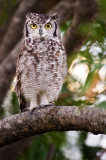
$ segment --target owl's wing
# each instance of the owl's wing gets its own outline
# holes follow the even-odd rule
[[[19,61],[21,56],[23,52],[23,47],[20,53],[17,61],[16,74],[17,80],[15,88],[16,93],[18,97],[20,108],[21,112],[25,110],[26,106],[26,101],[23,94],[22,95],[21,86],[21,80],[20,82],[22,72],[19,70]]]
[[[63,79],[66,78],[68,72],[67,61],[67,55],[65,49],[63,51],[63,63],[61,69],[62,67],[62,71]]]
[[[20,77],[20,73],[17,77],[17,82],[15,88],[16,93],[18,97],[20,108],[21,112],[25,110],[26,106],[26,101],[23,94],[22,95],[21,88]]]

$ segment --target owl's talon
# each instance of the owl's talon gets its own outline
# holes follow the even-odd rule
[[[32,108],[34,109],[30,110],[29,114],[32,115],[33,115],[33,113],[36,108]]]
[[[20,109],[21,113],[24,112],[29,111],[29,109]]]
[[[50,104],[40,106],[39,109],[47,107],[54,106],[55,103],[53,101],[52,103],[48,103]]]
[[[40,108],[38,109],[42,109],[46,107],[48,105],[43,105],[38,107]]]
[[[55,104],[56,103],[52,102],[47,105],[49,106],[54,106]]]

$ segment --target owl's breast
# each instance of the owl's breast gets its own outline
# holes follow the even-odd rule
[[[38,44],[36,48],[28,52],[25,50],[19,60],[18,71],[21,72],[21,79],[22,89],[27,98],[28,97],[30,93],[31,97],[37,93],[44,91],[45,91],[54,95],[58,90],[59,92],[61,88],[66,74],[66,57],[64,49],[60,44],[54,44],[54,43],[50,45],[43,43],[45,44]],[[54,93],[51,93],[52,92]]]

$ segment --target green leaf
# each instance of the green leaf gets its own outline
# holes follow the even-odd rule
[[[54,155],[55,158],[57,153],[58,153],[58,156],[64,159],[61,160],[66,160],[64,156],[61,151],[61,148],[64,143],[66,143],[66,136],[64,132],[50,132],[48,133],[36,136],[33,140],[31,145],[19,158],[19,160],[36,160],[34,159],[41,160],[46,160],[50,145],[50,144],[54,144],[55,148]]]
[[[66,31],[69,27],[72,21],[70,20],[67,21],[63,24],[62,24],[61,28],[60,28],[62,32],[66,32]]]
[[[106,101],[104,101],[95,106],[101,108],[102,109],[106,109]]]
[[[88,74],[84,87],[82,89],[81,94],[84,94],[87,89],[88,91],[88,87],[89,88],[95,74],[96,73],[99,71],[103,64],[98,63],[96,64],[97,63],[93,64],[93,66],[89,73]]]
[[[12,110],[13,114],[15,114],[19,113],[19,104],[18,99],[15,92],[12,92],[12,96],[11,100],[12,106]]]

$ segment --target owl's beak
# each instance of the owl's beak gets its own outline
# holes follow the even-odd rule
[[[40,28],[39,31],[40,37],[42,34],[42,28]]]

